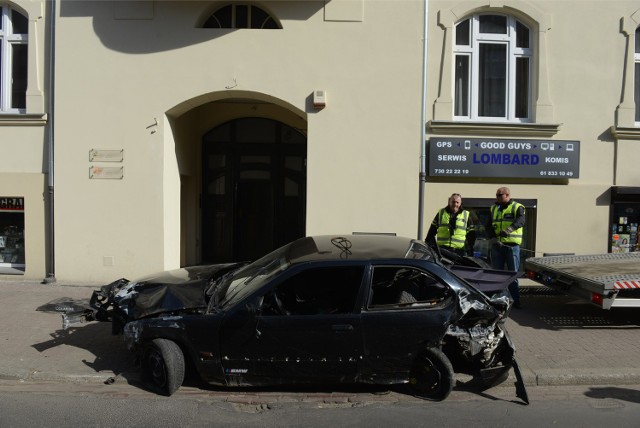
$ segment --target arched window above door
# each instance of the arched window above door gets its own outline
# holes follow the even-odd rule
[[[255,5],[248,3],[234,3],[225,5],[214,11],[210,17],[206,19],[202,27],[204,28],[259,29],[281,29],[282,27],[270,13]]]

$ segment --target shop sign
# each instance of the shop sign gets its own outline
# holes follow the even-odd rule
[[[20,197],[0,197],[0,211],[20,212],[24,212],[24,198]]]
[[[488,178],[523,178],[564,179],[579,178],[579,163],[580,141],[550,140],[518,140],[496,139],[432,138],[429,141],[429,166],[428,175],[433,177]]]

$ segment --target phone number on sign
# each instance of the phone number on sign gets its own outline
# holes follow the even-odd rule
[[[570,177],[574,175],[573,171],[540,171],[540,175],[543,176],[547,176],[566,177]]]
[[[453,169],[435,168],[434,171],[435,174],[449,174],[464,175],[469,174],[470,171],[466,169]]]

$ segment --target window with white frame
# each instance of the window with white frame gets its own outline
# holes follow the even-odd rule
[[[640,126],[640,27],[635,30],[635,49],[634,60],[635,64],[634,83],[635,114],[635,120],[636,126]]]
[[[27,58],[28,22],[27,17],[7,5],[0,5],[0,113],[24,113],[26,109],[27,68],[28,56]]]
[[[477,14],[458,23],[455,28],[454,61],[454,120],[530,122],[532,115],[531,99],[532,85],[532,41],[531,30],[523,23],[511,16],[495,14]]]

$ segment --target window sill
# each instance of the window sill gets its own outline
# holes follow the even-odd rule
[[[549,138],[555,135],[559,130],[561,124],[512,123],[484,122],[434,121],[428,121],[427,128],[430,133],[445,135],[471,135],[508,137],[513,136],[522,136],[544,138]]]
[[[640,140],[640,127],[621,127],[611,126],[611,132],[614,137],[619,140],[621,139],[626,140]]]
[[[44,126],[47,122],[48,118],[46,113],[27,114],[7,113],[0,113],[0,126]]]

